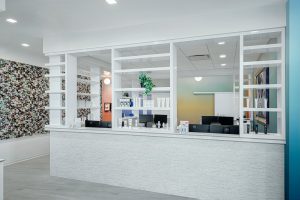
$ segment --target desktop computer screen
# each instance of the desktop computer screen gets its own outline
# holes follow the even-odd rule
[[[150,114],[146,115],[140,114],[139,117],[139,123],[144,123],[146,127],[149,125],[151,125],[153,121],[153,115]]]
[[[167,115],[154,115],[154,123],[157,124],[158,122],[159,120],[162,128],[163,123],[165,123],[166,125],[167,121]]]
[[[215,116],[202,116],[202,124],[206,125],[210,125],[216,123],[214,124],[227,125],[233,125],[234,123],[234,119],[233,117],[229,117]]]

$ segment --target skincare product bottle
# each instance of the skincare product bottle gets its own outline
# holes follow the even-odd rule
[[[258,108],[258,100],[259,99],[255,98],[255,108]]]
[[[255,134],[258,134],[258,125],[256,123],[255,128]]]
[[[264,99],[264,108],[267,108],[268,106],[268,99]]]

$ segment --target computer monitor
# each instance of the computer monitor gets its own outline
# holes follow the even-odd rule
[[[167,115],[154,115],[154,123],[157,124],[158,122],[159,120],[162,128],[163,123],[165,123],[166,125],[167,121]]]
[[[234,118],[232,117],[219,117],[219,123],[222,125],[234,125]]]
[[[217,116],[202,116],[202,124],[207,125],[209,125],[213,123],[219,123],[218,118]]]
[[[234,123],[234,119],[233,117],[229,117],[215,116],[202,116],[202,124],[210,125],[212,124],[229,125],[233,125]]]
[[[145,123],[146,128],[147,126],[148,123],[152,123],[153,121],[153,115],[149,114],[145,115],[141,114],[139,116],[139,123]]]

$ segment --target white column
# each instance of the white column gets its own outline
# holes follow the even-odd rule
[[[66,78],[65,76],[66,83],[65,87],[66,91],[66,117],[66,126],[69,126],[74,123],[74,119],[77,118],[77,57],[69,54],[67,54],[66,57]]]
[[[0,200],[3,200],[3,195],[4,197],[3,192],[4,192],[3,189],[3,172],[4,160],[2,159],[0,159]]]
[[[174,132],[176,130],[177,122],[177,50],[176,46],[172,43],[170,45],[170,130]]]

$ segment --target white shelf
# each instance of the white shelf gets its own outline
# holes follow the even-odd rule
[[[144,68],[132,69],[116,70],[115,69],[114,73],[133,73],[153,71],[169,71],[170,69],[170,67],[155,67],[153,68]]]
[[[102,107],[90,106],[78,106],[77,109],[99,109]]]
[[[78,78],[78,80],[77,78],[78,82],[82,83],[95,84],[100,84],[100,81],[95,81],[84,79],[82,79]]]
[[[283,86],[280,84],[268,84],[266,85],[244,85],[243,88],[246,89],[279,89]]]
[[[154,107],[117,107],[114,109],[119,110],[146,110],[161,111],[170,111],[170,108],[166,108]]]
[[[280,108],[243,108],[243,110],[247,112],[247,111],[254,112],[280,112],[283,110]]]
[[[56,75],[52,74],[54,75],[50,74],[47,74],[44,76],[49,78],[54,77],[65,77],[65,73],[60,73],[62,74],[54,74]]]
[[[77,93],[78,96],[100,96],[100,94],[96,94],[86,93]]]
[[[47,63],[46,62],[45,67],[60,66],[65,66],[65,62],[60,62],[58,63]]]
[[[58,94],[65,93],[65,90],[55,91],[53,91],[47,90],[46,93],[51,94]]]
[[[161,58],[170,57],[170,53],[163,53],[161,54],[152,54],[146,55],[132,56],[122,57],[118,57],[114,58],[114,61],[124,61],[137,60],[141,60],[155,58]]]
[[[282,64],[282,60],[270,60],[266,61],[259,61],[243,62],[244,67],[245,66],[250,66],[253,68],[263,67],[261,65],[267,65],[269,66],[264,66],[264,67],[268,67],[272,65],[278,65]],[[247,67],[249,68],[251,67]]]
[[[45,109],[50,110],[63,110],[67,108],[63,107],[52,107],[46,106]]]
[[[145,88],[118,88],[113,90],[115,91],[113,92],[144,92],[145,90]],[[154,88],[153,88],[152,92],[170,92],[170,87],[156,87]]]
[[[246,46],[242,49],[247,53],[261,53],[270,52],[279,51],[281,50],[282,46],[281,44],[269,44],[265,45],[260,45],[250,46]]]

